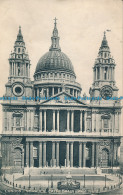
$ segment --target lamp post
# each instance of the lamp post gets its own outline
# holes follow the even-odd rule
[[[83,186],[85,189],[85,174],[84,177],[84,186]]]
[[[93,181],[93,192],[94,190],[94,179]]]
[[[14,173],[13,175],[13,189],[14,187]]]
[[[105,176],[105,189],[106,187],[106,174]]]
[[[53,175],[51,175],[51,188],[53,188]]]
[[[31,187],[31,182],[30,184],[31,176],[29,171],[29,190]]]

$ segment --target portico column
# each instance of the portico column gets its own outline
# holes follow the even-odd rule
[[[68,168],[69,164],[69,142],[66,142],[66,165]]]
[[[47,97],[49,97],[49,88],[47,88]]]
[[[57,110],[57,132],[59,132],[59,110]]]
[[[98,143],[96,143],[96,167],[98,167],[98,160],[99,148]]]
[[[43,142],[43,167],[46,167],[46,142]]]
[[[58,93],[60,93],[60,87],[58,87]]]
[[[39,88],[37,88],[37,97],[40,97]]]
[[[54,94],[54,87],[52,87],[52,97]]]
[[[70,147],[70,167],[73,167],[73,142],[71,142]]]
[[[29,167],[29,142],[26,142],[26,166]]]
[[[101,119],[101,130],[103,133],[103,119]]]
[[[53,131],[55,131],[55,110],[53,110]]]
[[[39,167],[42,167],[42,142],[39,142]]]
[[[86,167],[86,142],[84,142],[83,145],[83,167]]]
[[[87,111],[84,111],[84,130],[86,133],[87,127],[87,123],[86,118],[87,120]]]
[[[94,167],[94,142],[92,142],[92,162],[91,166]]]
[[[56,166],[59,167],[59,142],[57,142],[56,145]]]
[[[31,129],[33,132],[34,122],[34,112],[35,111],[31,110]]]
[[[94,120],[95,115],[94,117],[94,112],[92,112],[92,118],[91,122],[92,122],[91,126],[92,128],[92,132],[94,132],[94,131],[95,127],[94,129],[95,123],[95,118]]]
[[[55,164],[54,162],[55,158],[55,142],[52,142],[52,165],[54,168]]]
[[[82,132],[82,110],[80,110],[80,132]]]
[[[70,131],[69,125],[70,121],[70,112],[71,111],[67,110],[67,131]]]
[[[46,132],[46,110],[44,110],[44,132]]]
[[[82,142],[79,142],[79,167],[83,166],[82,165]]]
[[[74,129],[74,111],[72,109],[71,114],[71,130],[73,133]]]
[[[30,167],[33,167],[33,142],[31,140],[30,145]]]
[[[40,110],[40,132],[42,132],[42,110]]]
[[[75,90],[75,97],[77,97],[77,90]]]

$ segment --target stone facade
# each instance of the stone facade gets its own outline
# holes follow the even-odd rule
[[[53,34],[51,38],[52,43],[49,50],[38,62],[34,75],[34,81],[31,81],[30,76],[30,61],[25,45],[20,27],[14,47],[14,51],[10,54],[9,61],[10,70],[7,84],[5,97],[12,97],[3,101],[3,120],[2,143],[2,168],[10,168],[39,167],[39,168],[46,167],[83,167],[81,168],[90,167],[111,167],[118,166],[118,149],[120,145],[121,130],[120,127],[121,105],[119,100],[106,100],[106,96],[112,97],[117,95],[118,89],[115,84],[115,79],[114,75],[115,69],[115,62],[111,56],[105,32],[98,56],[93,67],[94,75],[94,81],[90,90],[90,96],[92,99],[89,104],[79,98],[82,90],[80,84],[76,82],[76,77],[73,66],[70,60],[61,50],[59,44],[59,40],[56,20],[54,24]],[[91,97],[103,97],[103,100],[95,100]]]

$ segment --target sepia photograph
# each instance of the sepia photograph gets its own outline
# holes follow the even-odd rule
[[[98,194],[103,195],[116,195],[123,194],[123,112],[122,108],[123,106],[123,0],[14,0],[0,0],[0,195],[29,195],[34,194],[67,195],[71,194],[80,195],[94,195]]]

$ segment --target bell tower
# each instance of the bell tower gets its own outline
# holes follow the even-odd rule
[[[116,65],[114,60],[112,56],[111,57],[110,49],[108,45],[108,43],[106,37],[106,32],[104,32],[104,36],[99,50],[98,55],[95,61],[95,63],[93,69],[93,80],[92,89],[91,87],[89,92],[91,97],[102,97],[103,100],[108,100],[112,97],[117,97],[118,88],[116,87],[115,83],[115,67]]]
[[[32,95],[31,93],[32,83],[31,85],[30,74],[30,62],[28,54],[26,50],[25,43],[23,39],[23,36],[21,31],[21,27],[19,27],[19,31],[17,37],[17,38],[14,45],[14,51],[12,52],[11,53],[9,57],[9,73],[8,82],[6,85],[6,92],[5,96],[17,96],[19,97],[23,95],[23,94],[27,96]]]
[[[25,44],[21,31],[21,27],[19,27],[19,31],[17,37],[17,38],[14,45],[14,50],[15,51],[11,52],[9,59],[10,70],[9,77],[10,75],[10,80],[17,79],[18,79],[18,78],[23,80],[24,79],[25,81],[29,79],[30,75],[30,62],[28,54],[26,51]]]

